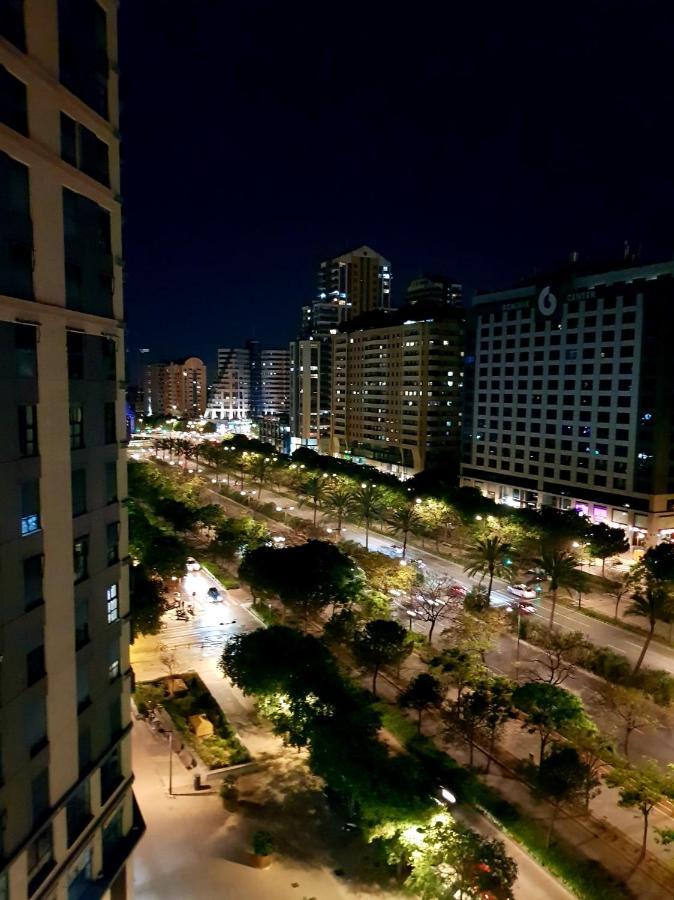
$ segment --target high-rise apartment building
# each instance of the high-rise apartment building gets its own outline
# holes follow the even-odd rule
[[[462,299],[462,285],[444,276],[438,275],[423,275],[411,281],[406,291],[406,302],[412,305],[419,304],[438,304],[454,306],[461,305]]]
[[[468,404],[464,416],[462,484],[477,487],[496,501],[515,506],[551,505],[563,509],[575,509],[597,521],[624,528],[635,546],[651,544],[674,534],[674,460],[672,453],[674,434],[674,317],[674,263],[632,265],[627,261],[614,269],[580,272],[576,267],[523,287],[476,296],[471,312],[472,340],[466,367]]]
[[[463,310],[447,310],[435,320],[415,321],[410,308],[389,314],[378,327],[358,328],[355,322],[333,336],[332,387],[330,450],[332,454],[365,462],[404,477],[424,469],[450,462],[458,463],[461,428],[461,400],[463,373],[464,320]]]
[[[302,308],[302,324],[298,340],[290,344],[290,421],[292,448],[303,445],[327,452],[330,444],[330,422],[332,398],[332,356],[331,335],[341,323],[364,313],[390,309],[392,276],[391,263],[369,247],[363,246],[339,257],[323,261],[319,267],[317,281],[317,296],[312,304]]]
[[[117,84],[116,5],[112,0],[9,0],[0,5],[0,387],[3,414],[0,453],[0,897],[19,900],[94,896],[119,900],[128,896],[126,860],[144,828],[131,791],[129,625],[126,498],[126,469],[122,446],[124,438],[122,266]]]
[[[143,379],[143,388],[145,411],[147,415],[199,418],[205,413],[207,394],[207,368],[201,359],[194,357],[174,362],[166,361],[149,364],[144,368]]]
[[[251,418],[251,355],[249,347],[243,348],[219,348],[217,355],[218,376],[210,389],[205,417],[217,420],[247,420]]]
[[[287,415],[289,411],[290,356],[288,348],[270,348],[261,350],[260,360],[261,376],[261,390],[260,415],[265,417]]]

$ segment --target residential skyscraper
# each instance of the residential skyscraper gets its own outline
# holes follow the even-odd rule
[[[344,308],[343,318],[352,318],[373,310],[390,308],[391,302],[391,289],[392,275],[390,262],[368,246],[364,245],[340,256],[321,262],[318,273],[318,285],[317,298],[318,302],[332,302]]]
[[[634,546],[649,545],[674,534],[674,476],[673,447],[674,322],[671,311],[674,300],[674,262],[637,266],[626,260],[617,266],[584,271],[575,266],[514,289],[476,295],[471,311],[471,348],[467,358],[467,407],[464,417],[462,484],[474,486],[498,502],[514,506],[550,505],[563,509],[575,509],[597,521],[624,528]]]
[[[433,466],[446,465],[458,466],[460,440],[465,320],[462,310],[445,308],[433,321],[425,312],[421,321],[414,321],[413,308],[407,307],[382,317],[382,324],[362,327],[355,321],[344,326],[333,336],[332,385],[330,452],[334,455],[365,462],[404,477]]]
[[[94,896],[121,900],[128,896],[126,860],[144,828],[131,789],[128,557],[125,459],[122,265],[117,81],[116,4],[109,0],[11,0],[0,8],[0,387],[4,415],[0,446],[0,735],[1,897],[16,900]]]
[[[151,415],[198,418],[205,413],[207,394],[207,377],[206,366],[200,358],[189,357],[184,360],[173,362],[158,362],[147,365],[144,369],[143,386],[145,413]]]
[[[460,305],[462,301],[462,285],[442,275],[423,275],[411,281],[406,291],[406,302],[412,305],[419,304],[444,304],[452,306]]]
[[[216,381],[211,385],[205,416],[209,418],[220,420],[249,420],[251,416],[251,359],[250,348],[218,348],[217,359],[218,373]]]
[[[290,361],[289,350],[285,348],[268,348],[261,351],[260,359],[261,375],[261,390],[260,415],[265,417],[272,416],[288,415],[289,409],[289,395]]]

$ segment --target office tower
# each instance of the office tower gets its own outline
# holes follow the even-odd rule
[[[245,344],[245,348],[248,353],[250,417],[256,418],[261,414],[262,408],[262,370],[261,347],[259,341],[248,339]]]
[[[127,859],[144,828],[131,791],[129,625],[126,495],[126,467],[121,443],[124,439],[124,371],[117,78],[116,5],[112,0],[13,0],[0,6],[0,389],[4,416],[0,440],[0,680],[1,840],[0,897],[16,900],[94,896],[122,900],[127,896]]]
[[[674,322],[671,311],[674,300],[674,263],[633,265],[627,260],[612,269],[581,272],[575,267],[521,287],[477,296],[471,310],[471,348],[466,368],[469,405],[464,417],[462,484],[474,486],[498,502],[516,506],[550,505],[563,509],[575,509],[597,521],[624,528],[634,546],[652,544],[674,532],[674,465],[672,458],[674,359]]]
[[[423,275],[410,282],[406,294],[406,302],[411,305],[420,304],[437,304],[454,306],[462,304],[462,285],[442,275]]]
[[[349,323],[333,336],[332,385],[330,452],[334,455],[370,464],[405,478],[426,468],[458,464],[461,424],[461,398],[463,373],[464,317],[463,310],[446,308],[435,319],[414,321],[414,310],[407,307],[401,311],[387,314],[380,326],[359,329],[356,322]]]
[[[211,387],[205,415],[215,420],[236,421],[249,420],[251,416],[251,380],[250,351],[246,348],[219,348],[217,355],[218,377]]]
[[[289,350],[285,348],[270,348],[261,350],[260,362],[261,376],[261,390],[260,415],[267,417],[270,416],[287,415],[289,411],[289,393],[290,361]]]
[[[206,366],[200,358],[189,357],[183,360],[174,362],[165,361],[149,364],[144,368],[143,379],[143,387],[145,411],[147,415],[167,416],[181,418],[199,418],[205,413],[207,394],[207,377]]]
[[[290,410],[291,452],[303,445],[317,450],[323,448],[329,437],[329,400],[322,401],[326,394],[321,391],[321,363],[330,352],[329,340],[311,339],[290,342]]]
[[[319,266],[317,298],[318,302],[329,302],[343,307],[343,318],[352,318],[373,310],[390,308],[391,302],[391,289],[392,275],[390,262],[369,247],[364,245],[341,256],[323,261]]]

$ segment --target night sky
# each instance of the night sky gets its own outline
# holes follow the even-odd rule
[[[122,92],[123,183],[129,363],[135,368],[138,347],[151,347],[150,359],[195,354],[213,362],[216,347],[236,345],[253,336],[268,345],[283,344],[295,334],[301,306],[312,299],[317,261],[367,242],[392,261],[395,299],[400,299],[409,280],[424,270],[445,273],[472,289],[496,288],[564,259],[575,249],[584,259],[620,253],[627,238],[646,260],[671,257],[674,246],[674,10],[670,2],[496,3],[404,3],[396,14],[391,3],[264,3],[217,0],[125,0],[119,13]]]

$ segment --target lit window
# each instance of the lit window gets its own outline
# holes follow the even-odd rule
[[[107,616],[108,625],[119,619],[118,584],[114,584],[109,586],[106,590]]]

